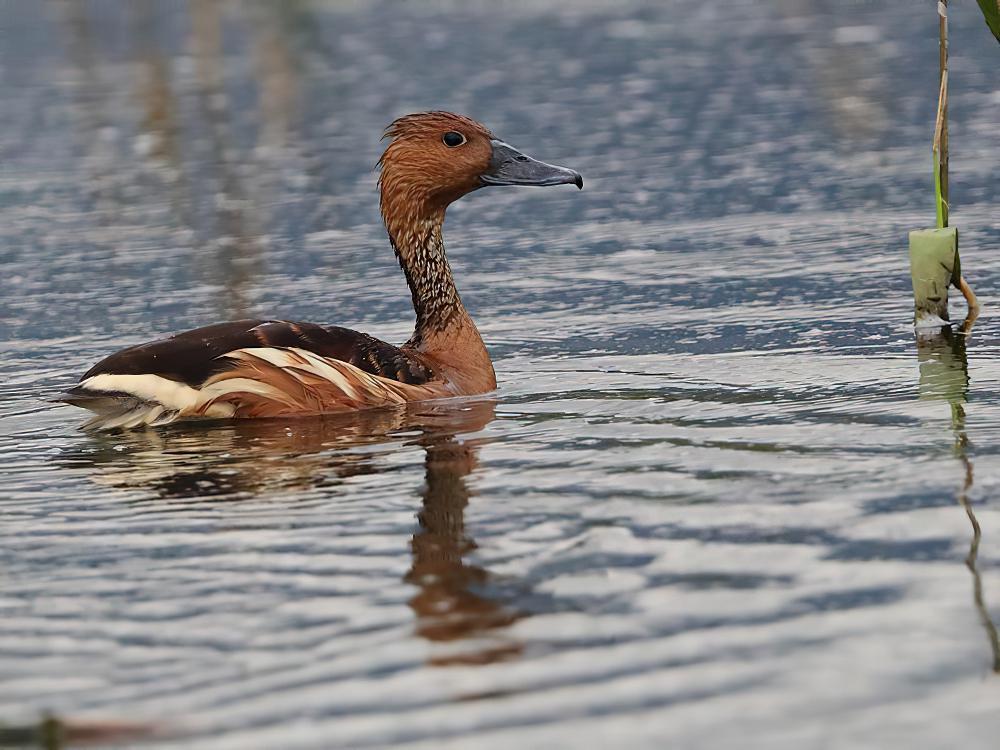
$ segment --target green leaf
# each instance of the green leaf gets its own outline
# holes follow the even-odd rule
[[[977,0],[978,3],[984,15],[987,24],[998,41],[1000,41],[1000,0]]]

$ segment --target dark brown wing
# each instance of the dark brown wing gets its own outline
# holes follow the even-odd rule
[[[156,341],[127,348],[107,357],[88,371],[82,379],[101,374],[152,374],[197,387],[212,375],[227,369],[231,364],[222,355],[240,349],[261,347],[300,348],[324,357],[344,361],[368,373],[409,384],[420,385],[434,378],[433,372],[399,348],[362,333],[339,327],[271,320],[242,320],[199,328]]]

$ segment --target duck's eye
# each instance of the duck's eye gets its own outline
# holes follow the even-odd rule
[[[450,131],[443,135],[442,139],[445,145],[452,149],[465,143],[466,139],[464,135],[458,132]]]

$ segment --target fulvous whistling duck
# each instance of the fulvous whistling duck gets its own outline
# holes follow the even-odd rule
[[[243,320],[204,327],[119,351],[95,365],[61,400],[96,412],[84,426],[105,429],[158,425],[189,418],[242,418],[321,414],[487,392],[496,388],[495,373],[487,350],[458,293],[444,249],[442,231],[447,205],[468,193],[490,185],[583,185],[580,173],[535,160],[496,138],[485,126],[469,118],[446,112],[426,112],[397,118],[383,134],[390,141],[379,162],[380,209],[389,237],[410,289],[417,320],[413,336],[399,347],[346,328],[273,320]]]

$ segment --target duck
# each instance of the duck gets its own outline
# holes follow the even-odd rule
[[[83,428],[103,430],[154,427],[181,420],[263,418],[330,414],[491,392],[498,387],[493,364],[481,335],[461,299],[445,251],[443,228],[447,206],[469,193],[494,186],[551,186],[571,184],[583,189],[583,179],[578,171],[533,159],[495,136],[486,126],[466,116],[437,110],[406,115],[389,124],[382,137],[388,142],[378,162],[380,211],[390,242],[410,290],[416,323],[411,338],[399,347],[346,327],[272,319],[247,319],[206,326],[118,351],[96,364],[58,400],[93,412]]]

